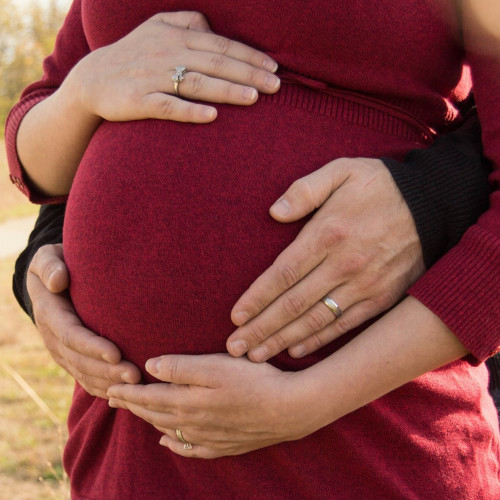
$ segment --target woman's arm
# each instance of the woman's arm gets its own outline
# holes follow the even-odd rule
[[[111,121],[130,121],[150,118],[201,123],[213,121],[216,117],[215,107],[187,101],[176,96],[172,78],[179,60],[184,61],[188,69],[179,88],[184,98],[251,106],[257,99],[257,91],[271,93],[279,89],[279,80],[273,73],[277,67],[276,63],[266,55],[243,44],[220,37],[212,33],[205,18],[201,14],[193,12],[181,12],[157,14],[117,42],[90,52],[83,32],[79,2],[75,2],[60,33],[54,54],[47,60],[45,79],[26,90],[20,103],[12,112],[7,123],[7,137],[12,176],[19,179],[20,161],[31,184],[44,196],[59,196],[67,194],[78,165],[93,134],[103,119]],[[45,95],[34,102],[28,100],[42,89]],[[75,58],[74,43],[79,47]]]
[[[342,348],[323,361],[303,371],[294,373],[282,372],[266,363],[254,364],[243,358],[232,358],[220,354],[202,356],[168,355],[148,361],[146,368],[153,376],[166,383],[144,385],[115,385],[108,390],[110,407],[125,408],[152,424],[165,434],[160,443],[176,453],[187,457],[210,458],[240,454],[284,441],[296,440],[308,435],[425,373],[464,356],[468,351],[439,319],[414,298],[408,298]],[[192,450],[186,450],[176,437],[175,429],[181,429],[185,439],[194,445]]]

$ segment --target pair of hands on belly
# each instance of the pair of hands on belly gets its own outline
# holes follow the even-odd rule
[[[424,270],[420,244],[411,214],[386,168],[379,159],[338,159],[293,184],[271,209],[272,216],[281,222],[296,220],[317,209],[296,239],[251,286],[233,308],[232,317],[235,322],[241,321],[241,311],[247,311],[247,320],[228,339],[229,351],[234,355],[215,354],[199,356],[167,355],[149,361],[145,369],[164,383],[141,385],[139,368],[122,358],[117,346],[83,327],[75,313],[66,293],[69,281],[60,244],[41,247],[30,265],[27,282],[36,322],[46,345],[56,362],[69,372],[89,394],[109,399],[111,407],[128,409],[164,433],[161,443],[178,454],[207,458],[243,453],[276,443],[301,438],[328,423],[319,419],[318,403],[307,400],[312,391],[302,374],[282,372],[269,364],[248,361],[264,361],[288,347],[291,356],[300,357],[312,352],[352,328],[391,307],[402,298],[406,289]],[[327,293],[345,310],[339,320],[320,300]],[[185,450],[175,435],[175,429],[182,429],[185,438],[195,445],[193,450]],[[244,344],[243,352],[231,352],[236,340]],[[264,348],[264,357],[258,357],[258,347]],[[285,213],[279,211],[279,206],[285,207]]]
[[[315,402],[308,400],[311,390],[301,373],[285,373],[263,362],[288,347],[291,356],[305,356],[370,318],[388,309],[401,299],[406,289],[424,270],[421,247],[412,216],[390,174],[381,161],[370,159],[337,159],[306,177],[295,182],[271,209],[271,215],[281,223],[297,220],[317,210],[297,238],[254,283],[235,305],[230,317],[238,327],[228,340],[228,350],[233,356],[218,354],[199,356],[165,356],[148,362],[147,371],[164,383],[140,385],[140,369],[122,358],[116,345],[84,328],[76,315],[66,292],[69,282],[60,245],[42,247],[32,261],[27,280],[36,322],[46,345],[56,362],[69,372],[89,394],[108,399],[112,407],[126,408],[164,432],[161,443],[177,453],[208,458],[239,454],[276,443],[301,438],[328,423],[320,419]],[[89,88],[94,104],[126,99],[115,109],[128,110],[126,115],[116,115],[113,109],[95,109],[97,115],[113,120],[127,120],[145,117],[157,117],[181,121],[208,122],[216,118],[214,108],[172,97],[173,82],[161,72],[155,78],[164,81],[165,89],[148,88],[148,80],[139,80],[133,56],[124,63],[118,56],[149,40],[155,48],[166,35],[180,42],[175,52],[177,64],[186,64],[189,70],[179,88],[183,97],[206,101],[250,105],[257,100],[257,91],[275,92],[280,82],[273,74],[275,62],[258,51],[212,34],[206,21],[200,14],[181,12],[155,16],[115,45],[91,56],[123,83],[123,93],[96,80]],[[334,299],[344,311],[338,320],[320,299],[326,294]],[[176,437],[174,429],[182,429],[185,438],[194,443],[194,449],[186,451]],[[106,88],[113,92],[106,99]]]

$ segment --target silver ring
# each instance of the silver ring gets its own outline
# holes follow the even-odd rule
[[[330,297],[326,296],[321,301],[332,311],[336,318],[338,318],[342,315],[342,311],[338,304],[332,299]]]
[[[176,429],[176,435],[179,441],[183,443],[184,445],[184,450],[191,450],[193,447],[193,445],[184,439],[182,432],[180,429]]]
[[[179,83],[184,80],[184,76],[187,70],[186,66],[180,65],[175,67],[175,73],[171,78],[174,83],[174,90],[176,95],[179,96],[178,87],[179,87]]]

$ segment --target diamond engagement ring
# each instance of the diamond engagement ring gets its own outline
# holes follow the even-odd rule
[[[193,447],[193,445],[184,439],[182,432],[180,429],[176,429],[176,435],[179,441],[183,443],[184,445],[184,450],[191,450]]]
[[[174,90],[176,95],[179,96],[178,88],[181,81],[184,80],[184,73],[185,75],[187,69],[186,66],[179,65],[181,66],[176,66],[175,71],[175,73],[171,78],[174,83]]]

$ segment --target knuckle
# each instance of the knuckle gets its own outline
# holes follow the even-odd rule
[[[227,83],[228,84],[224,83],[222,86],[222,93],[224,100],[228,102],[232,102],[235,97],[235,92],[234,88],[231,84]]]
[[[138,400],[137,404],[143,408],[148,409],[149,409],[150,405],[149,399],[145,395],[141,395],[138,399]]]
[[[292,291],[289,291],[283,298],[282,308],[285,313],[290,316],[295,317],[301,315],[304,310],[305,306],[305,300],[303,296],[299,294]]]
[[[87,391],[91,386],[89,378],[89,376],[76,369],[74,375],[79,384],[83,386]]]
[[[312,309],[305,317],[306,325],[309,331],[318,332],[327,326],[333,319],[330,311],[325,309],[324,311],[320,309]]]
[[[336,332],[339,336],[344,334],[353,329],[356,325],[354,325],[354,324],[349,316],[348,316],[343,315],[335,321],[335,330]]]
[[[67,349],[71,349],[72,345],[71,338],[71,336],[68,331],[63,331],[60,338],[62,343]]]
[[[292,196],[305,200],[309,204],[311,204],[318,208],[317,204],[316,204],[312,189],[307,177],[302,177],[302,178],[295,180],[290,187],[290,191]]]
[[[258,68],[252,67],[251,67],[248,72],[248,79],[251,84],[257,84],[260,82],[262,73],[261,72]]]
[[[328,342],[318,333],[320,332],[316,332],[310,337],[310,341],[312,345],[312,347],[309,351],[314,351],[323,347]]]
[[[212,56],[211,61],[212,64],[216,73],[220,72],[225,65],[226,63],[226,57],[222,54],[216,54]]]
[[[359,253],[351,253],[345,260],[342,267],[345,273],[350,274],[357,274],[363,272],[367,267],[368,262],[368,258],[364,255]],[[368,281],[366,285],[369,285]]]
[[[206,82],[205,78],[202,74],[198,73],[193,73],[195,74],[191,75],[190,81],[191,91],[194,97],[197,97],[203,90]]]
[[[172,99],[164,99],[160,102],[159,107],[159,112],[163,117],[168,118],[172,117],[175,111],[175,101]]]
[[[217,51],[222,55],[226,54],[231,48],[233,44],[233,42],[227,38],[223,37],[217,37],[215,40],[215,46]]]
[[[320,241],[322,245],[327,252],[331,251],[332,247],[337,246],[341,241],[345,240],[348,236],[347,229],[342,224],[337,223],[335,224],[327,225],[321,232],[320,237]]]
[[[179,362],[177,358],[173,356],[167,366],[168,367],[163,367],[163,363],[160,363],[160,373],[164,373],[167,379],[175,384],[178,379],[179,369]]]
[[[189,25],[196,24],[200,24],[205,23],[206,18],[205,17],[201,12],[197,11],[193,11],[189,13],[191,17],[190,20]]]
[[[279,332],[274,335],[273,340],[275,344],[278,348],[278,352],[280,352],[284,350],[289,347],[290,343],[288,341],[287,336],[282,333]]]
[[[277,285],[280,290],[286,290],[290,288],[296,284],[300,279],[300,275],[292,265],[286,264],[282,264],[277,266],[275,276],[275,280]]]
[[[257,343],[260,343],[266,340],[267,336],[261,326],[257,323],[251,325],[250,329],[249,334]]]

